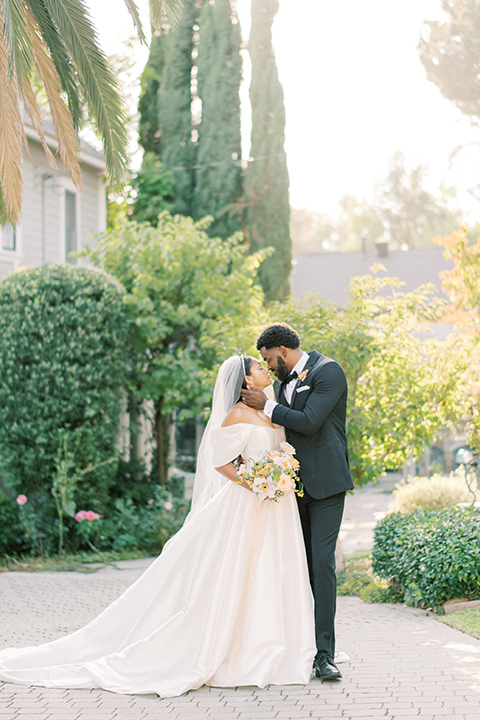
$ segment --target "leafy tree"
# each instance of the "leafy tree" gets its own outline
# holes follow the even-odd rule
[[[245,179],[246,217],[246,234],[253,252],[263,247],[272,247],[276,250],[260,269],[259,277],[268,300],[281,300],[289,295],[289,276],[291,269],[291,242],[289,226],[290,215],[289,202],[289,183],[284,146],[285,134],[285,113],[283,89],[279,81],[272,40],[272,24],[278,9],[278,0],[252,0],[252,21],[251,32],[248,46],[252,65],[252,76],[250,88],[250,97],[252,109],[252,123],[250,156]]]
[[[361,249],[374,246],[375,242],[383,237],[385,226],[385,221],[382,217],[382,203],[369,203],[362,201],[351,195],[345,195],[340,201],[341,215],[335,233],[336,245],[344,250],[357,251]]]
[[[478,380],[480,365],[480,237],[473,243],[469,242],[467,229],[463,228],[447,236],[436,238],[436,243],[445,248],[444,256],[455,263],[453,269],[442,273],[443,288],[450,300],[454,314],[452,319],[457,321],[456,330],[469,358],[468,372],[466,378],[462,378],[464,387],[463,418],[467,424],[470,445],[480,453],[480,385]]]
[[[324,250],[333,249],[331,239],[335,229],[334,221],[328,216],[303,210],[291,208],[291,215],[290,228],[293,248],[295,252],[319,252]]]
[[[14,493],[23,493],[44,512],[53,511],[53,499],[50,492],[62,433],[68,431],[71,440],[72,472],[83,477],[76,489],[79,501],[91,503],[99,510],[108,501],[108,490],[114,480],[115,468],[110,465],[97,471],[94,484],[81,473],[89,466],[114,457],[123,390],[128,367],[127,338],[128,326],[122,304],[123,288],[104,273],[80,267],[48,265],[12,273],[0,283],[0,456],[5,481]]]
[[[373,480],[389,468],[396,468],[411,456],[418,456],[423,448],[448,421],[458,419],[462,412],[462,376],[468,363],[468,356],[454,337],[443,343],[433,340],[421,340],[419,336],[424,323],[435,318],[439,302],[432,297],[432,289],[424,286],[412,293],[402,293],[400,280],[386,277],[365,276],[353,279],[350,288],[351,301],[340,311],[332,305],[312,297],[305,302],[292,301],[272,308],[272,314],[293,325],[299,331],[304,349],[315,348],[338,361],[345,370],[349,385],[347,428],[352,476],[357,486]]]
[[[262,322],[262,294],[254,281],[263,254],[248,255],[240,234],[226,240],[207,237],[208,221],[195,222],[190,218],[162,213],[157,228],[134,222],[125,223],[118,232],[99,235],[97,246],[83,251],[94,264],[114,276],[125,288],[124,302],[131,320],[133,344],[136,354],[136,371],[130,382],[130,391],[137,397],[150,400],[154,403],[154,434],[159,483],[165,483],[167,447],[166,440],[170,413],[187,400],[193,415],[209,403],[209,386],[204,383],[208,373],[230,352],[252,346],[251,325]]]
[[[388,175],[381,187],[378,194],[378,204],[382,221],[392,240],[400,246],[417,247],[431,244],[434,237],[443,232],[450,232],[458,227],[458,218],[447,207],[446,198],[440,201],[431,194],[424,186],[426,170],[421,164],[410,171],[406,168],[403,153],[397,152],[393,157]]]
[[[166,172],[158,158],[154,153],[150,152],[144,155],[141,170],[133,177],[132,186],[134,197],[131,207],[131,216],[138,222],[148,222],[156,228],[159,214],[163,211],[171,209],[174,201],[173,192],[173,183],[171,174]]]
[[[296,245],[301,234],[306,232],[310,235],[309,246],[311,251],[334,250],[359,252],[364,247],[371,250],[377,240],[388,239],[392,248],[432,247],[435,236],[448,233],[459,226],[459,219],[450,206],[455,196],[454,189],[441,186],[435,194],[426,189],[426,168],[420,165],[411,169],[407,167],[402,153],[397,152],[392,159],[387,177],[377,182],[373,199],[369,202],[346,194],[339,202],[341,213],[337,220],[324,215],[315,215],[294,211],[292,229]],[[307,230],[309,221],[312,226]]]
[[[442,8],[446,16],[446,21],[431,21],[427,23],[428,30],[419,42],[419,51],[421,60],[426,70],[428,79],[436,84],[444,97],[452,102],[475,123],[480,122],[480,2],[476,0],[442,0]]]
[[[15,225],[20,218],[22,190],[21,152],[26,140],[20,108],[23,104],[39,136],[49,163],[55,164],[54,156],[48,147],[43,129],[41,113],[33,91],[39,75],[48,99],[49,111],[54,123],[60,157],[67,171],[77,186],[82,186],[77,132],[86,108],[102,139],[109,174],[114,182],[119,182],[123,177],[127,162],[127,139],[123,105],[114,75],[98,42],[97,35],[83,0],[26,0],[21,3],[16,0],[0,0],[0,124],[2,128],[2,137],[0,157],[1,210],[0,221],[8,219]],[[165,20],[165,12],[169,13],[170,22],[179,16],[182,0],[150,0],[153,20],[158,24]],[[144,39],[137,7],[133,0],[125,0],[139,34]]]
[[[240,26],[230,0],[215,0],[215,4],[204,3],[201,14],[197,64],[198,68],[198,93],[202,106],[201,123],[199,127],[197,158],[197,169],[195,175],[194,218],[200,218],[210,214],[214,218],[208,234],[225,238],[242,229],[240,203],[242,192],[240,100],[239,93],[242,74]]]
[[[347,251],[359,251],[364,243],[369,246],[383,235],[384,227],[380,215],[380,208],[370,204],[351,195],[345,195],[339,202],[341,213],[338,218],[333,218],[327,215],[291,209],[291,231],[293,247],[298,252]]]

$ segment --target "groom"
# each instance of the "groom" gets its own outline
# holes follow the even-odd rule
[[[268,400],[263,391],[256,389],[242,391],[242,399],[249,406],[263,411],[274,423],[285,427],[287,441],[296,448],[296,456],[300,464],[300,476],[304,486],[304,496],[297,498],[305,543],[310,577],[315,603],[315,629],[317,652],[314,662],[315,674],[323,680],[338,680],[342,675],[334,663],[335,642],[334,627],[336,602],[335,549],[342,518],[346,491],[354,488],[348,464],[348,451],[345,430],[347,395],[347,384],[344,372],[337,362],[315,351],[308,353],[301,351],[299,337],[295,330],[284,323],[274,323],[266,328],[258,338],[256,345],[269,369],[277,378],[274,385],[276,401]]]

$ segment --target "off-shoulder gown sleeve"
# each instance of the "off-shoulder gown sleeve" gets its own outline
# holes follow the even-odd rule
[[[235,459],[240,455],[244,455],[256,426],[244,423],[240,423],[229,426],[222,427],[212,432],[212,443],[214,467],[219,467],[228,463]]]
[[[315,651],[314,640],[313,605],[301,529],[294,496],[287,496],[277,503],[260,500],[246,489],[227,481],[219,491],[167,544],[161,554],[139,579],[88,625],[67,636],[36,647],[0,650],[0,680],[57,688],[102,688],[119,693],[156,693],[163,697],[176,696],[206,684],[223,687],[277,684],[308,683]],[[243,452],[250,455],[278,446],[278,436],[273,429],[256,426],[234,426],[222,429],[215,442],[217,463],[224,464]]]

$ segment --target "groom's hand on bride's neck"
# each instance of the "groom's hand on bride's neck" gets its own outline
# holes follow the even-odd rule
[[[243,390],[241,392],[243,402],[248,406],[257,410],[263,410],[264,407],[267,400],[267,397],[263,390],[256,388]]]

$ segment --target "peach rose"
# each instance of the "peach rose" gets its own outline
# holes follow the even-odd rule
[[[280,444],[280,448],[285,452],[292,455],[296,453],[296,449],[290,444],[285,441]]]
[[[289,494],[292,490],[294,483],[292,479],[287,474],[282,473],[279,478],[278,483],[278,489],[285,495]]]
[[[267,456],[271,460],[275,460],[276,458],[280,458],[282,455],[283,454],[279,451],[273,450],[274,451],[270,451]]]

